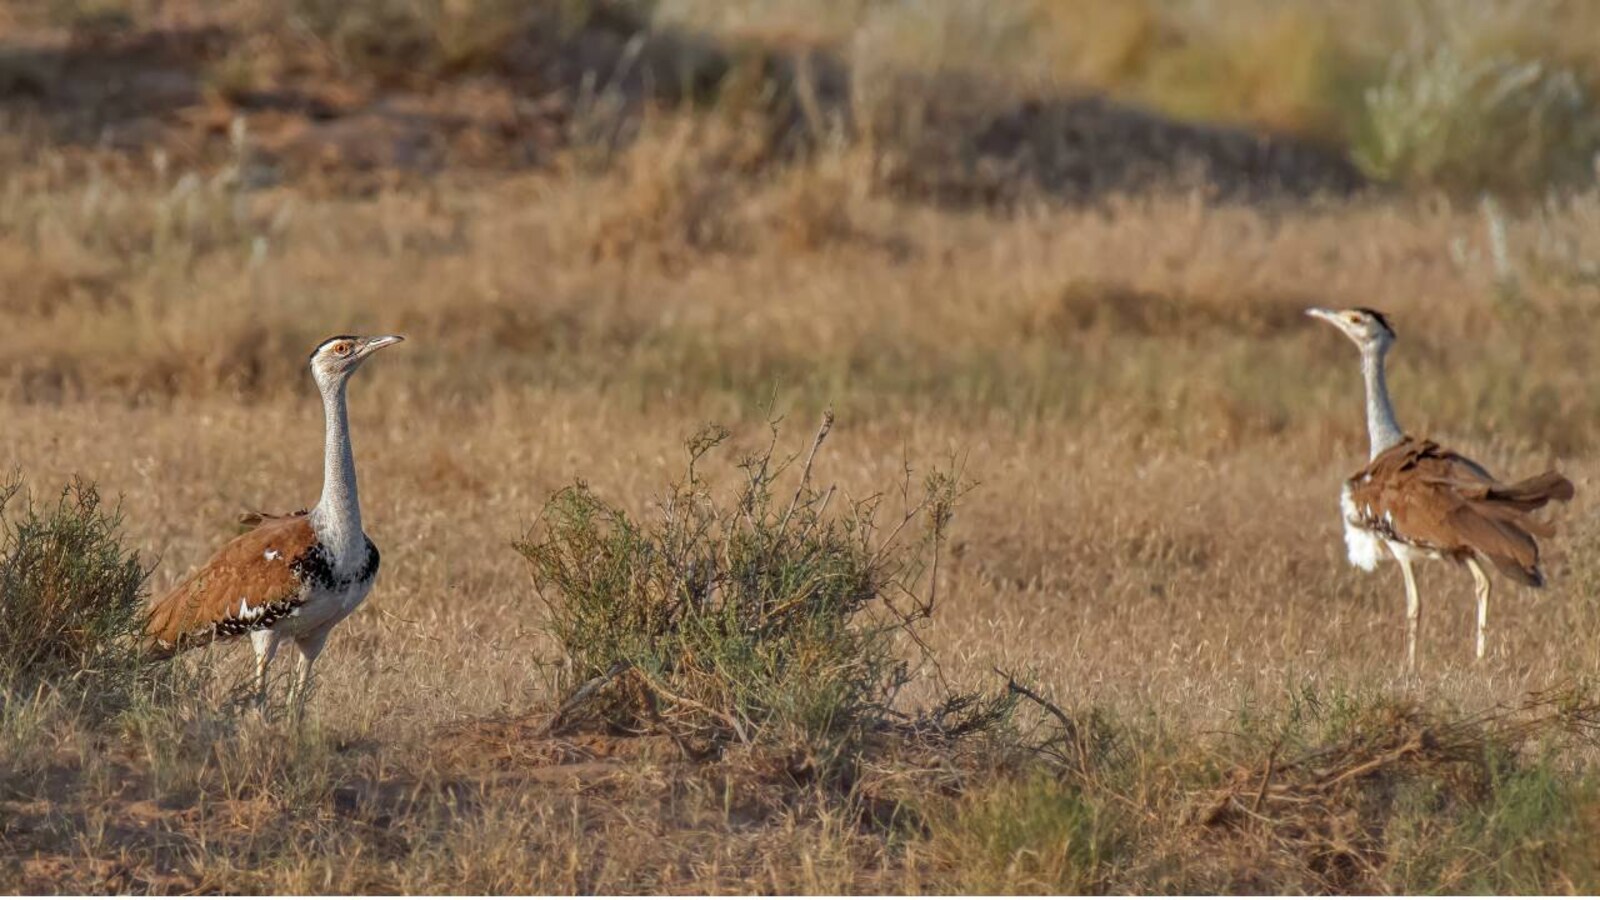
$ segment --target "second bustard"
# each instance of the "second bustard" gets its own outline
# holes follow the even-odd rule
[[[1496,480],[1482,466],[1435,443],[1405,435],[1396,421],[1385,380],[1385,356],[1396,337],[1385,316],[1373,310],[1360,308],[1337,311],[1313,307],[1306,313],[1334,325],[1361,348],[1370,447],[1369,464],[1344,483],[1340,499],[1349,559],[1354,565],[1370,571],[1376,568],[1382,547],[1397,560],[1403,577],[1407,601],[1406,668],[1414,670],[1421,601],[1411,563],[1418,558],[1446,559],[1464,564],[1473,575],[1477,602],[1476,656],[1484,657],[1487,610],[1491,590],[1485,560],[1511,579],[1533,588],[1544,585],[1536,536],[1549,536],[1553,530],[1530,515],[1551,501],[1568,501],[1575,495],[1572,483],[1555,470],[1507,485]]]
[[[151,608],[147,631],[157,650],[170,653],[249,633],[256,654],[257,693],[265,697],[268,667],[283,639],[293,640],[301,656],[290,697],[303,695],[311,677],[311,669],[331,630],[363,601],[374,584],[379,566],[378,550],[364,532],[346,406],[347,380],[373,352],[403,340],[398,336],[362,337],[343,335],[324,340],[310,355],[310,368],[322,397],[325,415],[324,476],[321,498],[312,510],[287,516],[257,516],[252,530],[231,541]]]

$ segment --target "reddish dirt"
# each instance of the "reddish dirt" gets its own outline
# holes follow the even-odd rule
[[[603,775],[619,766],[641,763],[669,763],[681,761],[685,756],[672,740],[663,736],[619,736],[595,733],[546,735],[547,714],[533,714],[525,716],[474,721],[442,728],[434,740],[437,758],[453,770],[484,772],[522,772],[542,780]]]

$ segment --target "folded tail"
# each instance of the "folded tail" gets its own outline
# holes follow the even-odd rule
[[[1553,501],[1568,502],[1575,496],[1575,489],[1571,481],[1556,471],[1552,470],[1539,475],[1507,485],[1495,485],[1488,490],[1485,499],[1491,502],[1510,505],[1524,511],[1536,510]]]
[[[1554,470],[1539,475],[1510,484],[1485,485],[1480,491],[1468,492],[1466,508],[1458,514],[1456,524],[1467,543],[1509,577],[1527,586],[1542,587],[1545,580],[1539,566],[1539,551],[1535,538],[1552,536],[1554,526],[1535,520],[1530,514],[1553,501],[1567,502],[1576,494],[1572,482]]]

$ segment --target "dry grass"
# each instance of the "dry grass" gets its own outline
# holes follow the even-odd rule
[[[1009,214],[936,206],[884,189],[874,149],[840,141],[783,164],[748,165],[739,120],[655,111],[605,165],[569,146],[532,172],[463,169],[344,192],[315,179],[251,183],[248,128],[229,156],[203,167],[9,134],[0,157],[17,161],[0,188],[0,458],[43,486],[82,476],[121,502],[124,530],[162,591],[229,534],[238,511],[303,507],[316,494],[321,422],[302,364],[308,346],[336,331],[403,331],[409,342],[360,374],[350,402],[369,528],[386,561],[377,591],[332,639],[305,724],[238,711],[229,692],[249,654],[238,646],[201,657],[195,696],[137,704],[109,726],[85,722],[58,694],[0,698],[0,878],[28,890],[279,891],[744,891],[1595,890],[1600,878],[1585,851],[1600,824],[1592,746],[1562,729],[1592,713],[1582,681],[1600,665],[1600,532],[1589,499],[1600,464],[1600,395],[1589,372],[1600,280],[1600,196],[1579,191],[1538,206],[1500,208],[1394,196],[1288,205],[1211,204],[1199,193],[1109,199],[1073,209],[1032,194]],[[544,735],[556,653],[526,563],[513,549],[554,491],[580,478],[605,501],[646,520],[683,464],[683,441],[709,419],[735,426],[723,463],[763,446],[772,398],[778,411],[807,424],[830,404],[839,414],[814,478],[860,498],[955,459],[978,487],[963,498],[938,575],[939,615],[919,633],[940,665],[913,669],[906,708],[939,699],[944,685],[1002,689],[994,668],[1021,672],[1075,724],[1069,741],[1038,711],[991,746],[893,752],[864,761],[849,786],[819,785],[759,748],[696,763],[663,739]],[[1400,334],[1391,378],[1402,420],[1509,474],[1558,465],[1580,486],[1547,550],[1547,590],[1502,588],[1491,611],[1489,659],[1472,663],[1469,580],[1438,564],[1425,569],[1421,676],[1401,677],[1402,603],[1397,573],[1362,574],[1344,563],[1334,493],[1365,452],[1354,350],[1300,314],[1306,305],[1372,305],[1391,313]],[[1565,718],[1520,704],[1555,684],[1570,684]],[[1052,739],[1031,763],[1016,745]]]

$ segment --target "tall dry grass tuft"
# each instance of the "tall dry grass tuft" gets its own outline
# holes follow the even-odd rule
[[[586,7],[599,4],[529,3],[506,0],[387,0],[353,5],[325,0],[290,0],[284,4],[292,21],[320,41],[344,68],[392,83],[420,83],[465,72],[484,71],[498,65],[507,46],[529,27],[569,27],[562,14],[578,15]]]

